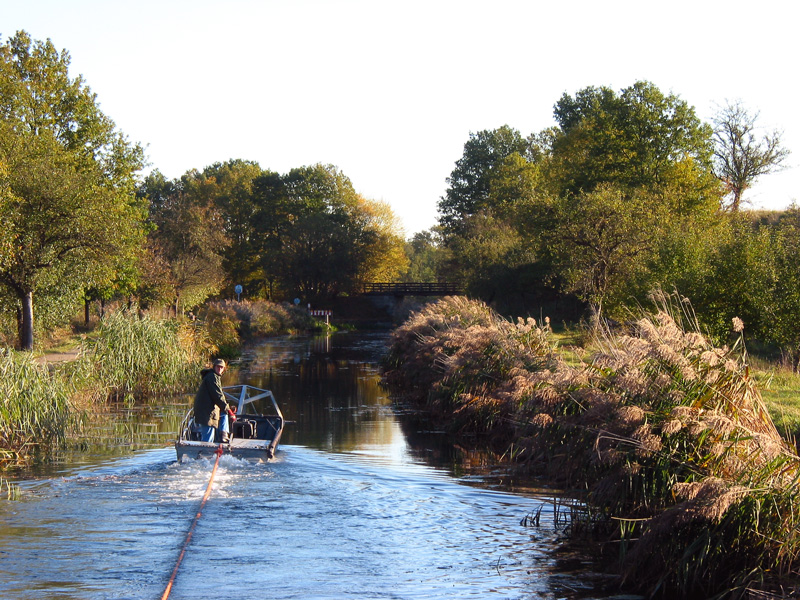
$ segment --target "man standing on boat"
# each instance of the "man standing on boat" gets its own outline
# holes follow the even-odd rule
[[[194,404],[194,420],[199,429],[201,441],[215,443],[217,430],[221,431],[221,442],[227,443],[230,430],[228,422],[228,414],[235,414],[229,407],[222,390],[221,377],[227,367],[224,359],[215,359],[212,369],[203,369],[201,373],[202,381],[195,397]]]

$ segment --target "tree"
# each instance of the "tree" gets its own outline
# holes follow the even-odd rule
[[[520,206],[533,200],[543,185],[540,168],[538,164],[531,162],[518,153],[514,152],[500,159],[491,170],[489,177],[489,183],[488,210],[496,217],[500,219],[515,219],[518,214]]]
[[[521,237],[517,229],[506,220],[494,218],[490,213],[479,213],[464,219],[462,234],[451,238],[448,248],[452,253],[448,270],[450,279],[462,282],[471,295],[480,297],[489,303],[504,292],[497,284],[499,275],[533,261],[532,253]]]
[[[449,252],[444,246],[439,226],[427,230],[415,233],[405,244],[405,250],[409,265],[408,270],[402,279],[407,282],[418,282],[433,283],[446,278],[442,276],[446,272],[444,265]]]
[[[793,204],[784,214],[776,229],[776,239],[773,249],[775,264],[775,273],[773,285],[772,301],[765,311],[764,320],[770,325],[763,331],[765,339],[779,345],[791,357],[794,370],[800,371],[800,324],[796,316],[800,313],[800,207]]]
[[[258,208],[255,231],[262,244],[259,255],[263,271],[271,289],[276,285],[285,294],[299,294],[309,299],[319,299],[356,291],[362,282],[370,278],[397,278],[405,268],[405,258],[402,252],[402,233],[393,214],[387,205],[366,200],[357,194],[350,180],[334,166],[320,164],[293,169],[286,175],[265,173],[253,182],[253,199]]]
[[[640,280],[648,277],[648,264],[655,254],[663,228],[668,220],[663,202],[655,201],[646,191],[631,192],[609,183],[598,186],[594,191],[573,195],[566,195],[552,199],[549,208],[549,219],[557,226],[545,228],[542,233],[543,243],[553,258],[553,266],[564,282],[565,291],[574,292],[591,306],[597,315],[601,315],[608,304],[614,306],[635,295],[638,289],[647,288]]]
[[[189,171],[180,180],[168,181],[159,171],[154,171],[145,180],[139,190],[139,194],[150,199],[150,218],[155,228],[150,237],[150,248],[159,254],[159,262],[165,262],[169,267],[172,294],[171,303],[177,315],[182,306],[194,306],[221,289],[225,281],[225,273],[222,267],[222,253],[229,243],[225,233],[222,215],[204,189],[202,175],[196,171]],[[155,270],[159,283],[156,287],[162,287],[163,274]]]
[[[547,176],[557,183],[554,190],[557,194],[591,192],[600,184],[610,183],[630,189],[645,188],[652,191],[670,189],[677,207],[689,212],[708,203],[719,203],[718,187],[711,168],[712,145],[710,128],[699,120],[693,108],[674,94],[665,95],[651,83],[639,81],[618,93],[606,87],[587,87],[573,97],[565,93],[555,106],[554,113],[559,128],[553,133]]]
[[[66,51],[58,53],[51,42],[33,42],[26,32],[19,32],[0,48],[0,219],[3,225],[0,282],[17,298],[20,316],[19,348],[31,350],[34,342],[34,295],[48,286],[51,294],[61,286],[65,292],[74,291],[76,280],[88,287],[97,283],[91,274],[103,271],[100,266],[139,244],[144,234],[144,206],[134,197],[135,174],[144,164],[141,146],[129,143],[97,105],[95,96],[80,78],[70,79],[68,72],[70,59]]]
[[[496,186],[494,197],[492,193],[493,172],[500,165],[505,165],[506,173],[514,164],[519,172],[519,160],[504,163],[506,159],[515,154],[522,159],[529,155],[530,145],[517,130],[505,125],[495,130],[484,130],[470,136],[464,147],[464,152],[447,181],[449,185],[445,195],[439,202],[439,221],[446,235],[458,233],[463,220],[471,215],[494,208],[494,201],[504,204],[510,201],[509,196],[500,194]]]
[[[259,269],[258,252],[259,241],[254,231],[254,218],[257,210],[252,198],[252,186],[255,179],[262,174],[262,170],[256,162],[235,159],[220,163],[216,163],[204,169],[198,178],[189,182],[207,202],[212,202],[222,216],[222,223],[229,245],[222,258],[222,263],[230,285],[241,284],[252,292],[258,287],[261,274]]]
[[[714,117],[714,172],[724,186],[731,198],[729,205],[731,211],[735,212],[740,209],[744,193],[763,175],[779,170],[790,153],[782,144],[780,132],[765,133],[759,140],[757,135],[758,129],[756,123],[759,116],[758,112],[752,114],[739,102],[725,104]]]
[[[349,209],[357,203],[356,193],[349,179],[332,166],[315,165],[310,167],[294,168],[287,175],[274,177],[271,173],[255,183],[256,201],[261,207],[258,232],[264,242],[262,253],[264,270],[268,277],[279,282],[286,292],[314,299],[336,295],[355,280],[358,269],[356,259],[357,247],[354,236],[358,233],[349,229],[354,225],[349,218]]]
[[[366,199],[359,195],[357,204],[353,211],[353,217],[361,222],[360,225],[364,231],[370,233],[362,252],[361,268],[357,277],[359,285],[368,282],[390,282],[399,280],[402,274],[408,270],[409,262],[404,249],[404,232],[400,222],[388,203]]]

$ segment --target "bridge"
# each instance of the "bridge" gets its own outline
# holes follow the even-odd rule
[[[363,284],[362,294],[369,296],[394,296],[398,297],[409,296],[445,296],[460,295],[464,292],[459,284],[446,282],[427,283],[417,282],[393,283],[388,283],[373,282]]]

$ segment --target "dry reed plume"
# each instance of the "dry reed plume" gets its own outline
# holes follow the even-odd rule
[[[720,592],[735,596],[796,575],[800,547],[795,490],[800,461],[776,429],[748,372],[742,339],[731,348],[714,346],[703,334],[685,301],[661,295],[655,312],[637,317],[622,331],[601,333],[595,341],[596,353],[576,368],[563,361],[551,340],[549,329],[530,320],[513,323],[499,317],[482,303],[449,297],[412,315],[406,323],[394,332],[384,377],[392,389],[462,431],[487,432],[515,445],[517,459],[569,487],[586,490],[581,496],[593,509],[594,525],[618,523],[617,531],[627,540],[638,538],[622,559],[622,574],[627,583],[651,593],[706,597]],[[741,333],[742,323],[734,321],[734,329]]]

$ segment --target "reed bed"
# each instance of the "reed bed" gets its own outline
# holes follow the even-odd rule
[[[63,443],[71,428],[79,424],[80,417],[71,400],[74,390],[70,381],[37,362],[28,354],[0,348],[0,468],[24,462],[44,448]]]
[[[623,330],[601,332],[594,341],[595,352],[581,363],[566,363],[553,343],[547,323],[504,320],[481,303],[448,297],[412,315],[393,335],[385,366],[385,378],[393,392],[436,415],[455,430],[486,434],[514,448],[515,461],[569,488],[590,507],[586,523],[575,523],[574,531],[601,533],[617,542],[622,583],[650,595],[708,598],[714,595],[742,597],[754,590],[777,589],[782,581],[797,582],[800,547],[797,488],[800,460],[776,430],[747,368],[747,355],[740,338],[732,347],[715,347],[701,332],[686,302],[661,295],[653,312],[633,318]]]
[[[158,320],[138,317],[125,311],[119,311],[108,316],[101,321],[96,339],[88,343],[82,353],[82,358],[90,364],[98,384],[104,388],[106,397],[117,399],[133,398],[139,399],[152,395],[183,392],[195,385],[198,370],[215,349],[203,328],[190,323],[181,323],[171,320]]]
[[[534,371],[553,366],[556,359],[555,346],[549,334],[549,323],[540,328],[533,319],[510,322],[500,317],[484,304],[459,297],[448,297],[415,313],[392,334],[389,352],[384,360],[384,379],[393,390],[412,403],[423,406],[434,415],[447,418],[451,430],[462,432],[473,431],[509,431],[515,406],[503,401],[498,393],[507,380],[520,372]]]
[[[36,457],[47,459],[48,451],[64,446],[69,442],[75,443],[90,415],[95,418],[104,412],[106,400],[136,401],[166,394],[182,393],[196,388],[198,371],[216,349],[200,324],[137,317],[126,311],[119,311],[104,317],[91,340],[84,342],[76,360],[58,364],[47,365],[36,361],[30,354],[0,348],[0,472],[10,466],[27,462]],[[14,488],[0,477],[0,495],[12,496]]]

